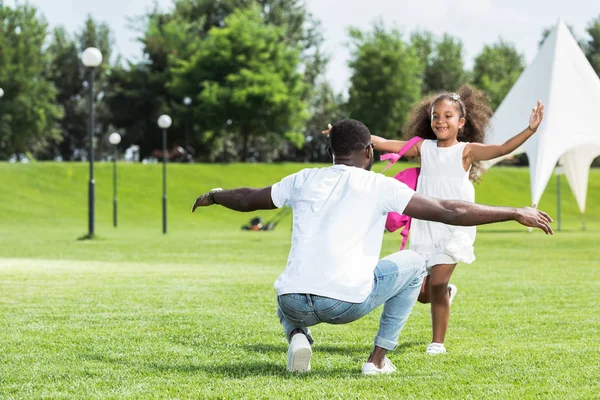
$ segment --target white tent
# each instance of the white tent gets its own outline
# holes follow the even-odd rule
[[[537,132],[522,146],[511,154],[526,153],[529,158],[532,202],[537,205],[558,161],[564,166],[565,174],[582,213],[585,211],[585,205],[590,164],[600,153],[600,126],[597,121],[600,114],[600,79],[591,66],[564,22],[559,21],[555,28],[546,39],[532,63],[526,68],[492,117],[491,128],[487,133],[486,143],[500,144],[504,142],[527,127],[531,110],[539,98],[545,105],[544,119]],[[486,163],[488,168],[503,158],[502,157]]]

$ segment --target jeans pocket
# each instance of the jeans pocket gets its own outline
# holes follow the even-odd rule
[[[298,306],[302,304],[301,298],[294,298],[290,296],[300,296],[292,294],[293,295],[285,295],[277,297],[277,301],[281,312],[286,320],[294,325],[301,326],[307,326],[305,318],[308,314],[304,311],[298,309]],[[286,297],[288,301],[285,300]],[[306,297],[303,298],[306,300]]]
[[[355,321],[363,316],[361,313],[356,313],[357,309],[360,304],[356,303],[341,302],[339,306],[329,312],[330,316],[330,323],[335,324],[343,324]]]

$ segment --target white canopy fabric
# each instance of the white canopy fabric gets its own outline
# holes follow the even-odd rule
[[[589,63],[576,41],[563,21],[559,21],[557,25],[547,38],[533,61],[520,76],[492,117],[490,130],[486,134],[486,143],[500,144],[504,142],[527,127],[531,111],[539,98],[545,105],[544,119],[537,132],[522,146],[511,154],[526,153],[529,159],[532,203],[537,205],[558,161],[564,166],[566,176],[581,212],[585,212],[585,205],[588,183],[589,169],[593,160],[600,155],[600,124],[596,123],[600,115],[600,79]],[[487,168],[502,160],[505,156],[485,163]]]

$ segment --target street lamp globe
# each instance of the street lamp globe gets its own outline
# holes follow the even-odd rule
[[[158,119],[158,126],[163,129],[167,129],[171,126],[172,122],[171,118],[167,115],[161,115]]]
[[[162,199],[163,217],[163,234],[167,234],[167,182],[166,174],[167,152],[167,129],[171,126],[172,122],[171,118],[168,115],[164,114],[158,118],[158,125],[162,130],[162,138],[163,180],[163,195]]]
[[[101,64],[102,60],[102,54],[99,49],[94,47],[90,47],[85,49],[81,55],[81,60],[85,67],[97,67]]]
[[[0,89],[0,98],[2,98],[4,94],[4,91],[1,87]]]
[[[110,134],[108,139],[111,145],[118,145],[121,141],[121,136],[119,133],[115,132]]]
[[[192,99],[190,97],[186,96],[183,100],[183,104],[187,106],[188,106],[192,103]]]

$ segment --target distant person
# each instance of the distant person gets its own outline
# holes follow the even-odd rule
[[[241,188],[230,190],[213,189],[197,198],[192,209],[218,204],[230,209],[244,212],[287,206],[293,209],[293,224],[292,243],[286,267],[275,283],[278,307],[277,313],[289,343],[287,370],[294,372],[306,372],[310,370],[312,335],[308,327],[321,323],[346,324],[365,316],[379,306],[384,305],[372,353],[362,367],[362,372],[368,375],[394,372],[395,368],[385,353],[395,348],[400,333],[418,297],[425,272],[425,260],[412,250],[400,251],[379,260],[387,212],[396,211],[424,220],[432,220],[454,225],[469,226],[511,220],[515,220],[526,226],[539,228],[552,235],[550,216],[533,208],[489,207],[468,202],[441,200],[418,194],[399,181],[370,171],[374,158],[370,132],[364,124],[355,120],[341,120],[331,128],[329,153],[333,159],[334,166],[323,168],[308,168],[286,177],[276,184],[261,189]]]
[[[175,142],[171,151],[167,150],[164,154],[169,161],[178,162],[192,162],[193,159],[187,150],[180,146]],[[160,160],[163,158],[163,151],[160,149],[156,149],[152,151],[152,156]]]
[[[483,145],[485,133],[492,113],[485,93],[465,85],[456,93],[437,93],[425,99],[410,112],[406,129],[407,140],[416,135],[424,139],[407,151],[406,156],[419,156],[421,160],[421,169],[416,189],[417,193],[441,199],[458,199],[471,202],[475,202],[475,193],[471,181],[478,181],[482,172],[480,161],[490,160],[513,152],[535,133],[543,118],[544,107],[539,100],[532,110],[528,126],[521,132],[501,145]],[[425,352],[433,355],[447,352],[444,343],[450,313],[450,305],[457,292],[457,287],[448,283],[458,262],[469,264],[475,260],[473,245],[477,229],[473,226],[454,226],[415,218],[411,223],[409,248],[426,258],[428,275],[424,281],[422,290],[418,300],[423,303],[431,303],[432,331],[432,340]],[[378,151],[399,152],[406,142],[397,140],[388,140],[374,135],[370,138]]]
[[[251,219],[247,225],[242,226],[242,230],[257,231],[261,230],[263,227],[263,219],[259,217],[256,217]]]

